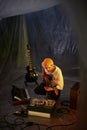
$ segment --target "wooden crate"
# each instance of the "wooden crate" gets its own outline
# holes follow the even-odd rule
[[[70,108],[74,109],[78,109],[79,108],[79,104],[80,92],[80,82],[77,82],[71,87],[70,92]]]

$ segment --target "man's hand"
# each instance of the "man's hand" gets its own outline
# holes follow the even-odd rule
[[[54,91],[57,96],[58,94],[58,90],[55,86],[54,88]]]
[[[53,91],[53,87],[44,86],[46,87],[43,88],[47,91]]]
[[[58,95],[58,89],[55,87],[50,87],[46,86],[43,88],[47,91],[54,91],[55,94]]]

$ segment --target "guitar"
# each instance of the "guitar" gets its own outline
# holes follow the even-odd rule
[[[35,68],[32,67],[32,64],[30,50],[30,46],[31,45],[27,44],[28,58],[29,65],[26,67],[27,73],[25,77],[26,78],[26,82],[36,82],[37,78],[38,78],[38,74],[35,72]]]

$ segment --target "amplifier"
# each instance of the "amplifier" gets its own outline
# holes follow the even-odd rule
[[[79,105],[80,93],[80,82],[77,82],[71,87],[70,92],[70,108],[74,109],[78,109],[80,104]]]

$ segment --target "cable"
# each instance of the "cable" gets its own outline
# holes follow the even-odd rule
[[[9,130],[15,130],[15,128],[17,128],[19,126],[23,125],[25,123],[23,118],[14,118],[13,113],[8,114],[4,115],[0,121],[0,128],[4,130],[5,128]],[[12,118],[12,116],[13,116],[13,117]]]
[[[19,130],[23,130],[28,127],[34,125],[34,122],[27,122],[24,127]]]
[[[20,125],[24,123],[24,119],[19,117],[14,118],[10,116],[13,116],[13,113],[6,115],[4,117],[5,122],[11,125]],[[11,121],[8,121],[7,117],[8,118],[10,119],[11,117]],[[11,122],[13,118],[13,123],[11,123]],[[20,123],[18,123],[19,120]]]
[[[21,111],[17,111],[13,113],[14,115],[23,117],[27,117],[28,115],[26,111],[22,110]]]
[[[70,110],[70,109],[66,107],[62,107],[60,108],[56,108],[54,114],[56,118],[63,118],[65,114],[69,114]]]
[[[36,125],[38,128],[38,130],[40,130],[40,126],[48,127],[48,126],[44,124],[40,124],[33,122],[26,122],[26,125],[22,128],[19,130],[24,130],[26,128],[30,126],[32,126]]]
[[[78,122],[76,121],[73,122],[68,124],[61,124],[49,126],[45,129],[47,130],[52,129],[54,127],[62,126],[62,127],[66,126],[70,126],[76,124]]]
[[[70,107],[70,101],[68,100],[63,100],[62,102],[61,100],[61,105],[65,106]]]
[[[26,122],[22,116],[20,117],[16,117],[15,118],[14,113],[12,113],[4,115],[1,119],[0,117],[0,129],[2,130],[6,130],[4,129],[8,130],[6,129],[11,130],[17,130],[18,127],[19,130],[23,130],[28,127],[36,125],[38,129],[39,130],[40,130],[40,126],[48,127],[48,126],[44,124],[40,124],[33,122]]]

